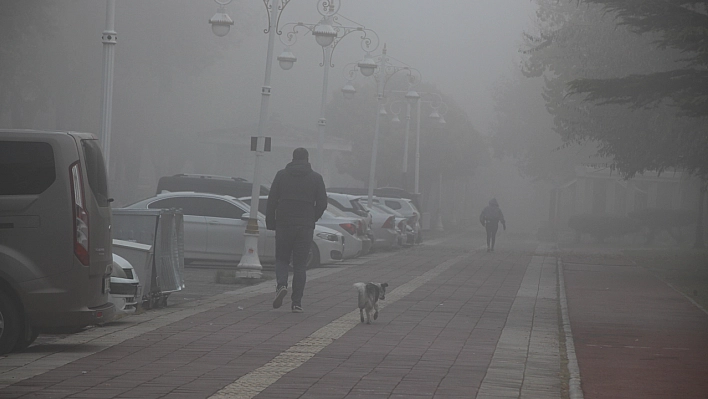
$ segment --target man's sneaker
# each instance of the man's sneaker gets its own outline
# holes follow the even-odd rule
[[[295,305],[293,306],[292,307],[292,312],[295,313],[303,313],[303,308],[299,305]]]
[[[276,295],[274,300],[273,301],[273,308],[277,309],[278,308],[282,306],[283,299],[284,299],[287,294],[287,287],[283,286],[280,286],[276,291]]]

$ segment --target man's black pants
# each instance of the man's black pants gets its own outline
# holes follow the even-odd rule
[[[276,262],[275,266],[277,287],[283,286],[288,287],[288,278],[289,266],[292,260],[293,273],[291,301],[293,306],[297,305],[301,307],[301,301],[303,296],[306,279],[306,264],[313,238],[314,228],[306,226],[292,226],[282,227],[278,226],[276,229]]]

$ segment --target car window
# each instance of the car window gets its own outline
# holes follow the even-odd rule
[[[195,198],[198,202],[200,214],[207,217],[214,217],[235,219],[239,219],[246,212],[235,205],[223,200],[212,198]]]
[[[50,143],[41,142],[0,141],[0,195],[29,195],[40,194],[52,185],[56,177],[54,153]]]
[[[402,208],[401,204],[397,201],[389,200],[384,200],[384,204],[388,207],[395,210],[398,210]]]
[[[100,148],[96,140],[81,140],[85,161],[87,171],[86,172],[90,188],[100,207],[104,207],[108,206],[108,187],[106,175],[106,171],[103,156]]]
[[[392,214],[398,217],[405,217],[401,213],[391,208],[384,205],[376,204],[375,207],[387,213]]]

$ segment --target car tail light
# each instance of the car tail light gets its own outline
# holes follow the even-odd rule
[[[391,229],[395,228],[395,218],[394,216],[390,216],[384,223],[382,226],[382,228]]]
[[[73,238],[74,244],[74,253],[81,263],[86,266],[90,265],[89,244],[89,219],[85,203],[81,168],[78,161],[70,165],[73,218],[74,216],[74,234]]]
[[[352,235],[355,235],[357,231],[357,226],[351,223],[341,223],[340,226],[341,227],[348,233]]]

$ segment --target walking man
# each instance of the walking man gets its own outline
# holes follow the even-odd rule
[[[302,301],[306,279],[306,264],[313,238],[315,223],[323,214],[327,206],[327,197],[324,182],[321,175],[313,171],[308,160],[309,154],[305,148],[298,148],[293,151],[293,160],[277,173],[272,183],[267,202],[266,219],[267,230],[276,230],[276,294],[272,308],[280,308],[287,293],[289,266],[292,259],[293,276],[292,280],[291,309],[293,313],[303,313]]]
[[[487,238],[487,252],[494,252],[495,240],[499,222],[501,222],[505,231],[506,229],[505,219],[496,199],[494,198],[489,201],[489,205],[485,207],[480,216],[480,221],[483,226],[485,226]]]

